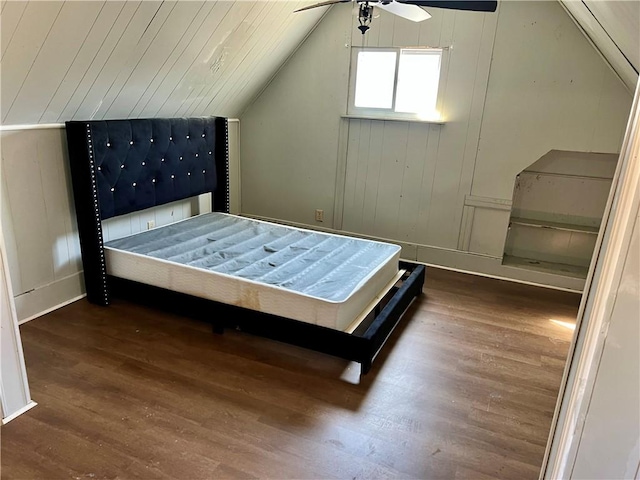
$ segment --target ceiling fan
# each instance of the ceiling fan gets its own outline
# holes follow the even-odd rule
[[[450,9],[463,10],[486,12],[494,12],[497,7],[497,0],[461,0],[327,0],[322,2],[299,9],[294,12],[298,12],[324,6],[340,3],[359,3],[359,24],[358,29],[364,34],[369,29],[369,25],[372,19],[373,9],[374,5],[378,8],[412,21],[417,22],[424,21],[432,16],[421,7],[433,7]]]

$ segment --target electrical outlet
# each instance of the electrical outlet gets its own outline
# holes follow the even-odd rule
[[[321,209],[317,209],[315,212],[315,220],[318,222],[323,222],[324,218],[324,211]]]
[[[149,230],[155,228],[155,221],[153,220],[151,220],[147,222],[147,230]]]

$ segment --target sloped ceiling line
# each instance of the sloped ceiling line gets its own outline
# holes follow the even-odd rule
[[[27,2],[3,2],[0,17],[2,41],[1,116],[4,124],[30,124],[60,122],[72,119],[160,116],[175,116],[183,114],[238,116],[324,15],[326,7],[298,15],[293,14],[295,8],[311,4],[313,0],[282,2],[220,0],[216,2],[144,1],[111,1],[91,2],[31,0]],[[221,50],[209,58],[219,44]],[[224,43],[228,32],[235,32]]]
[[[241,82],[235,82],[230,92],[222,101],[223,109],[234,102],[247,87],[261,77],[257,73],[269,58],[271,54],[270,50],[290,52],[288,47],[280,48],[284,37],[280,36],[280,32],[286,30],[290,23],[295,21],[295,15],[282,15],[290,11],[295,11],[301,4],[307,2],[299,2],[295,4],[287,2],[281,2],[283,12],[277,12],[280,22],[277,27],[271,31],[266,41],[257,42],[258,50],[254,53],[259,60],[256,64],[251,66],[246,62],[241,62],[238,68],[239,72],[238,77],[244,80]],[[283,59],[279,58],[274,63],[282,65],[290,55]],[[209,109],[216,99],[214,98],[209,103],[205,109]],[[240,100],[240,104],[246,105],[246,101]],[[255,52],[253,50],[247,54]],[[264,86],[260,83],[259,87]],[[275,47],[271,47],[275,43]]]
[[[586,37],[619,77],[630,92],[634,92],[638,79],[638,70],[640,66],[640,2],[635,1],[565,0],[559,0],[563,7]]]
[[[625,53],[625,50],[623,50],[616,40],[611,34],[605,27],[600,20],[597,15],[595,15],[593,11],[588,4],[585,3],[585,6],[593,16],[595,20],[600,26],[607,36],[616,47],[620,53],[625,59],[629,63],[636,73],[638,73],[637,62],[638,59],[630,58],[631,52]],[[633,63],[635,59],[636,64]],[[640,24],[638,26],[640,29]]]
[[[303,42],[313,32],[312,27],[298,43],[287,44],[287,41],[291,42],[291,38],[280,35],[274,32],[276,39],[276,46],[273,53],[265,54],[261,54],[268,48],[263,48],[260,55],[261,60],[257,64],[250,78],[242,86],[239,93],[234,97],[229,100],[229,102],[237,102],[248,108],[253,100],[259,96],[262,92],[276,76],[278,72],[293,55]],[[279,65],[278,69],[272,71],[269,67],[268,55],[277,55],[278,57],[275,63]],[[290,9],[294,11],[310,3],[306,0],[302,0]],[[282,28],[286,30],[290,27],[290,23],[295,21],[296,17],[294,15],[289,17]],[[323,12],[318,22],[320,21],[329,10],[329,8]]]
[[[201,98],[195,107],[193,107],[186,113],[191,116],[197,112],[204,112],[213,104],[220,93],[227,90],[232,87],[229,83],[231,79],[236,77],[236,73],[240,64],[245,61],[248,56],[253,50],[254,45],[261,40],[267,31],[266,29],[260,29],[261,24],[269,19],[274,10],[279,13],[283,10],[275,8],[275,3],[269,2],[269,9],[266,8],[267,2],[264,2],[263,8],[256,14],[256,18],[247,20],[241,23],[242,29],[253,30],[262,30],[261,34],[249,35],[244,35],[244,40],[241,46],[235,50],[234,55],[229,57],[218,72],[221,80],[212,82],[207,91]],[[257,25],[252,23],[257,20]],[[234,46],[229,46],[230,51]]]

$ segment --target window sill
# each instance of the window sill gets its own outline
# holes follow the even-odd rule
[[[403,118],[382,116],[366,115],[343,114],[340,118],[351,119],[367,120],[386,121],[407,122],[412,123],[421,123],[439,125],[444,125],[447,123],[443,120],[426,120]]]

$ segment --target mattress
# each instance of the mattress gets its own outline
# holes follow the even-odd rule
[[[393,284],[397,275],[400,247],[396,245],[290,227],[216,212],[197,216],[165,226],[109,242],[105,246],[107,271],[110,275],[204,298],[343,331],[347,329],[370,308],[371,303]]]

